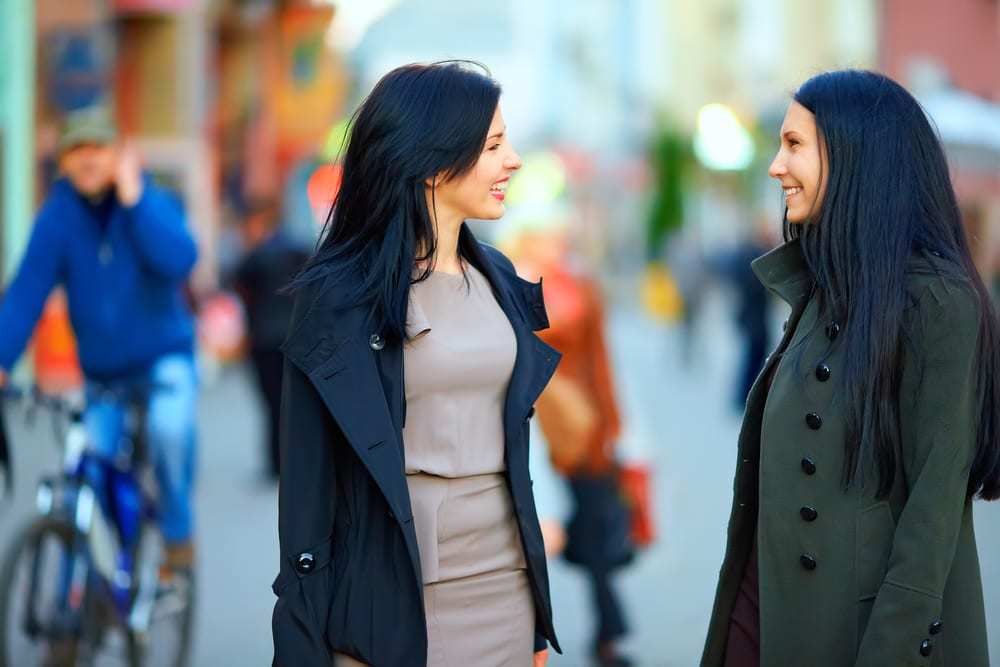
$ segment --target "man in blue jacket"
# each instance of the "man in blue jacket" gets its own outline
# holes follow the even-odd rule
[[[197,382],[193,351],[193,320],[181,291],[196,261],[197,250],[178,201],[143,175],[133,150],[116,145],[116,129],[104,109],[92,108],[71,112],[59,144],[60,175],[38,213],[24,258],[0,305],[0,386],[24,349],[51,290],[57,285],[65,287],[82,369],[87,381],[86,423],[95,448],[104,455],[115,455],[124,425],[124,409],[117,389],[139,384],[153,387],[147,408],[147,436],[160,487],[161,526],[167,546],[167,569],[186,572],[193,564],[191,501],[195,462],[195,417]]]

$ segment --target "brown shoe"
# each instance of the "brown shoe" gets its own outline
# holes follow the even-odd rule
[[[163,567],[170,571],[190,571],[194,569],[195,553],[193,542],[189,541],[183,542],[167,543],[165,547],[165,556]]]
[[[75,663],[78,656],[78,643],[76,639],[68,638],[52,641],[42,662],[43,667],[72,667]]]

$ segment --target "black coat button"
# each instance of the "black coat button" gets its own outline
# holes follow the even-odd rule
[[[836,339],[840,332],[841,327],[838,323],[834,322],[827,326],[825,332],[828,339],[832,341]]]
[[[810,413],[806,415],[805,420],[808,427],[812,430],[819,430],[822,425],[822,418],[818,414],[814,413]]]
[[[929,633],[932,635],[936,635],[942,632],[943,628],[943,623],[939,620],[932,623],[929,627]]]
[[[305,575],[311,573],[315,568],[315,559],[312,553],[305,552],[299,555],[295,563],[295,567],[299,574]]]
[[[929,639],[925,639],[920,645],[919,651],[921,656],[926,657],[930,656],[932,652],[933,648],[933,644]]]
[[[378,334],[372,334],[370,338],[369,342],[371,349],[377,351],[382,350],[385,346],[385,342],[383,338]]]
[[[801,466],[803,471],[808,475],[814,475],[817,469],[815,463],[811,459],[807,458],[803,458],[801,461]]]
[[[808,554],[804,554],[800,556],[800,562],[802,566],[805,570],[811,571],[816,569],[817,565],[817,561],[812,555]]]
[[[821,382],[825,382],[830,379],[831,374],[831,370],[829,366],[825,363],[821,363],[816,367],[815,374],[816,378]]]
[[[800,515],[804,521],[811,522],[815,521],[818,517],[818,513],[816,509],[808,506],[805,506],[800,509]]]

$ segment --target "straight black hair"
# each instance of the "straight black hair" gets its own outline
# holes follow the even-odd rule
[[[913,253],[929,253],[944,259],[942,274],[966,283],[977,293],[981,313],[977,367],[978,421],[975,452],[967,493],[991,500],[1000,497],[1000,354],[997,317],[991,300],[973,262],[941,143],[918,102],[901,86],[884,75],[867,71],[849,70],[823,73],[802,84],[793,99],[813,113],[826,158],[826,192],[806,224],[784,224],[786,240],[799,239],[807,262],[815,278],[820,307],[827,316],[850,323],[844,330],[847,365],[841,379],[848,417],[844,479],[849,486],[872,463],[877,474],[879,497],[887,496],[893,484],[900,441],[899,407],[900,373],[904,351],[903,313],[906,306],[906,266]]]
[[[368,304],[371,324],[388,339],[404,340],[410,283],[425,279],[431,272],[437,236],[425,193],[427,181],[445,181],[465,174],[474,167],[483,149],[502,90],[483,65],[469,61],[445,61],[429,64],[409,64],[393,70],[380,79],[352,117],[343,164],[343,180],[323,230],[317,251],[289,287],[290,291],[326,277],[353,281],[349,286],[347,300],[353,304]],[[463,228],[458,251],[465,258],[469,232]],[[425,263],[420,275],[414,276],[416,263]]]

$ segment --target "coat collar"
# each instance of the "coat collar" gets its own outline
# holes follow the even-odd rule
[[[806,260],[799,239],[794,239],[779,246],[751,262],[751,267],[760,282],[768,289],[793,306],[809,295],[815,280]],[[950,267],[948,262],[937,252],[926,250],[915,250],[906,260],[906,273],[910,275],[917,274],[938,274],[947,273]]]
[[[793,306],[810,294],[814,279],[804,257],[799,239],[792,239],[751,262],[751,267],[760,282],[769,290]]]

